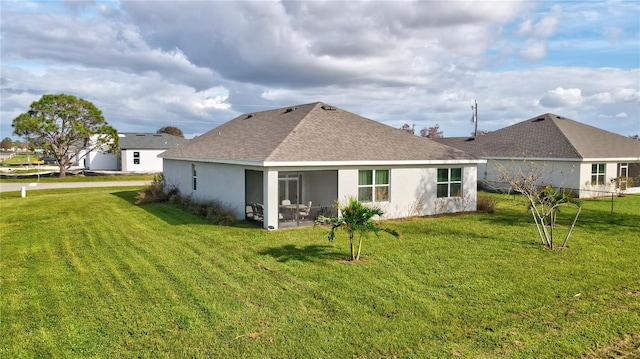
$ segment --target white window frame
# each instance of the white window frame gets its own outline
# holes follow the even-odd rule
[[[592,164],[591,175],[591,184],[594,185],[603,185],[605,184],[606,176],[606,163],[594,163]],[[599,170],[602,169],[602,171]]]
[[[438,168],[436,174],[436,198],[442,198],[461,197],[463,194],[463,168],[459,167],[453,167],[449,168]],[[460,180],[452,180],[452,170],[460,170]],[[439,187],[446,185],[447,191],[447,195],[441,197]],[[439,175],[440,171],[444,171],[447,170],[447,175],[446,180],[441,181]],[[453,193],[454,189],[458,187],[457,193]]]
[[[358,201],[365,203],[390,202],[390,176],[391,172],[390,169],[368,169],[364,170],[358,170]],[[366,171],[371,173],[371,183],[363,184],[360,183],[360,179],[361,173]],[[376,172],[384,171],[387,172],[387,183],[376,183],[377,177]],[[367,188],[371,190],[371,200],[365,200],[361,197],[360,193],[360,189],[365,189]],[[379,198],[377,190],[384,189],[382,188],[386,188],[386,198],[380,199]]]
[[[192,190],[195,191],[197,190],[197,165],[195,164],[191,164],[192,178]]]

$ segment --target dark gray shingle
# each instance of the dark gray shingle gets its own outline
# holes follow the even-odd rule
[[[180,146],[164,152],[160,157],[233,161],[260,162],[367,161],[381,161],[470,160],[476,158],[461,151],[354,114],[322,103],[317,102],[287,108],[283,108],[242,115]]]
[[[163,133],[159,134],[155,133],[119,133],[120,148],[123,150],[134,149],[167,149],[175,147],[180,144],[184,143],[188,140],[181,137]]]
[[[547,113],[481,136],[473,140],[466,138],[446,138],[436,139],[437,142],[451,146],[481,157],[513,157],[520,158],[524,157],[539,158],[570,159],[605,158],[640,158],[640,141],[635,140],[566,118],[551,113]]]

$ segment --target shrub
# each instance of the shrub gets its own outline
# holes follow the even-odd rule
[[[497,203],[497,199],[487,194],[479,192],[477,196],[477,211],[487,213],[494,213],[495,211],[495,207]]]
[[[138,192],[135,203],[139,205],[148,203],[165,202],[188,211],[193,214],[205,217],[213,224],[222,225],[234,225],[236,221],[233,210],[220,203],[213,201],[204,203],[200,203],[189,197],[185,197],[181,196],[176,186],[170,186],[165,192],[165,182],[162,174],[155,176],[151,184],[147,186]]]
[[[155,176],[152,182],[137,193],[135,204],[141,205],[144,204],[149,203],[164,202],[168,200],[169,198],[168,194],[164,192],[164,176],[161,174]]]
[[[614,185],[616,189],[621,190],[625,190],[630,187],[634,186],[633,178],[631,177],[624,176],[621,176],[611,179],[612,184]]]
[[[214,224],[223,225],[235,225],[236,221],[235,217],[232,211],[224,206],[216,202],[211,202],[206,205],[206,218]]]
[[[220,225],[233,225],[237,222],[235,218],[233,210],[218,202],[214,201],[200,203],[189,197],[181,197],[177,191],[169,196],[168,203],[175,206],[183,209],[193,214],[205,217],[213,224]]]

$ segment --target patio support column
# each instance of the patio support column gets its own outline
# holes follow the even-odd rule
[[[264,229],[278,229],[278,225],[279,221],[278,216],[279,211],[278,200],[278,170],[266,169],[264,173],[263,182],[263,198],[264,210]]]

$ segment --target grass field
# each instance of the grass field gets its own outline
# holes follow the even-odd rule
[[[76,182],[130,181],[145,180],[152,181],[155,174],[131,174],[114,171],[111,175],[100,174],[86,175],[79,173],[71,172],[67,173],[65,178],[61,179],[57,177],[59,170],[57,165],[38,166],[33,164],[27,167],[17,167],[9,165],[28,163],[26,155],[15,155],[10,159],[6,159],[0,163],[0,173],[7,178],[0,178],[0,183],[30,183],[37,180],[43,183]],[[29,159],[33,161],[42,156],[42,154],[32,154]]]
[[[568,248],[551,251],[540,246],[529,213],[511,197],[501,196],[496,214],[468,214],[385,222],[403,234],[402,242],[388,235],[366,239],[361,263],[348,262],[349,251],[345,233],[329,244],[321,227],[268,232],[245,223],[235,227],[213,226],[186,212],[161,204],[135,206],[135,188],[97,188],[90,189],[33,191],[27,199],[8,193],[0,194],[0,271],[1,287],[0,358],[67,357],[353,358],[481,358],[636,357],[640,346],[640,197],[616,198],[613,215],[609,200],[586,201]]]
[[[66,177],[61,179],[56,176],[55,177],[47,176],[42,176],[38,179],[40,183],[56,183],[71,182],[75,183],[82,182],[101,182],[124,181],[152,181],[155,175],[145,174],[106,175],[96,175],[88,176],[69,174]],[[27,177],[21,178],[6,178],[0,179],[0,183],[31,183],[36,182],[36,178],[32,177]]]

